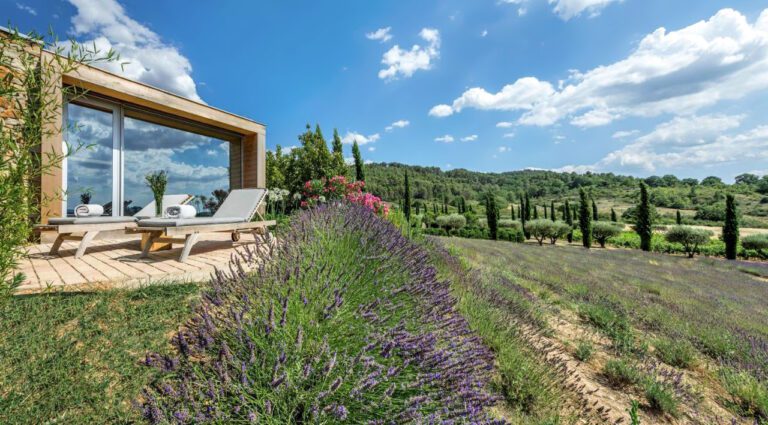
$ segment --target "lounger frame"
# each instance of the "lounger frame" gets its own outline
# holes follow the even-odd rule
[[[233,223],[208,224],[173,226],[160,227],[156,226],[138,226],[125,230],[132,233],[146,233],[150,235],[144,243],[141,256],[145,258],[149,256],[152,245],[156,243],[183,243],[184,245],[178,260],[182,264],[187,260],[192,248],[196,244],[201,233],[209,233],[224,232],[231,233],[233,242],[239,240],[240,233],[251,233],[257,241],[259,236],[267,233],[267,227],[276,225],[276,220],[266,220],[258,210],[262,202],[266,199],[266,191],[253,210],[249,213],[246,221]],[[251,221],[255,215],[260,221]]]
[[[81,258],[92,241],[101,231],[126,230],[136,226],[136,222],[125,222],[101,223],[77,224],[63,224],[59,225],[43,224],[34,226],[35,232],[42,232],[53,231],[57,232],[57,237],[52,246],[49,255],[57,255],[60,248],[63,242],[68,240],[73,241],[80,241],[75,254],[76,259]],[[82,233],[82,235],[74,235],[77,233]]]

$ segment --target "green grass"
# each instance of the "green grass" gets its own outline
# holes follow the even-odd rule
[[[679,402],[676,397],[672,388],[670,388],[667,384],[654,380],[648,380],[644,386],[644,394],[649,405],[653,409],[658,412],[668,414],[675,417],[679,416]]]
[[[72,294],[56,293],[17,297],[0,309],[0,321],[3,325],[0,340],[0,423],[103,423],[128,422],[136,417],[131,402],[155,371],[140,364],[147,352],[167,347],[169,333],[188,317],[190,301],[199,292],[195,284],[174,285],[155,285],[136,290],[124,290],[87,294]]]

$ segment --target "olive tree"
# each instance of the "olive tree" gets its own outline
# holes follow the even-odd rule
[[[533,220],[527,223],[526,226],[532,236],[538,241],[539,245],[543,245],[544,240],[550,239],[549,240],[551,244],[555,244],[558,239],[566,236],[570,230],[570,226],[560,221],[553,222],[547,219],[536,219],[538,220]]]
[[[688,256],[689,258],[693,258],[695,254],[699,252],[699,246],[707,243],[713,235],[713,232],[708,230],[695,228],[689,226],[677,225],[669,228],[665,236],[667,241],[673,243],[680,243],[683,247],[684,251]]]
[[[466,217],[460,214],[451,214],[437,217],[436,221],[438,225],[442,228],[444,228],[448,231],[453,230],[457,230],[463,228],[466,224]]]
[[[621,233],[622,228],[618,225],[616,223],[603,221],[598,221],[593,223],[592,228],[592,233],[593,239],[599,243],[602,248],[605,248],[605,245],[608,239],[617,235]]]

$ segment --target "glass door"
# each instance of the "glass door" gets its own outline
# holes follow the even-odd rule
[[[67,216],[73,216],[75,207],[79,204],[98,204],[103,206],[105,216],[117,216],[122,214],[120,195],[121,190],[120,165],[121,160],[120,151],[120,110],[117,105],[90,99],[79,100],[75,102],[66,103],[66,117],[67,123],[64,146],[70,153],[64,162],[63,171],[64,208]]]

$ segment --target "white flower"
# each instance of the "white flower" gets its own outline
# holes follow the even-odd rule
[[[326,200],[325,196],[320,195],[318,199],[320,203],[322,203],[326,202]]]

